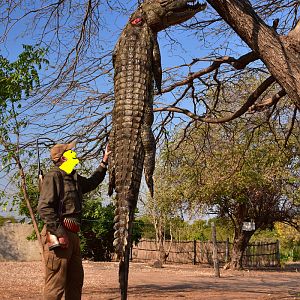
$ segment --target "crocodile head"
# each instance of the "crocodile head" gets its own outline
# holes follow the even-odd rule
[[[194,16],[197,13],[205,9],[207,3],[201,4],[196,1],[192,0],[144,0],[144,1],[133,15],[131,16],[130,20],[131,24],[135,25],[139,25],[146,21],[149,27],[155,32],[163,30],[173,25],[179,24],[188,20]]]

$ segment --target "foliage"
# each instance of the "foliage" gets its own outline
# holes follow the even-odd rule
[[[217,240],[222,241],[226,241],[227,239],[232,240],[233,234],[233,228],[231,222],[227,221],[229,220],[225,218],[211,218],[206,221],[204,220],[197,220],[190,225],[190,231],[189,236],[190,236],[189,240],[199,240],[204,241],[211,240],[211,223],[214,222],[216,227],[217,239]]]
[[[83,212],[82,226],[80,234],[81,240],[81,248],[83,257],[88,258],[92,258],[96,261],[104,260],[105,261],[110,261],[112,257],[113,251],[113,236],[114,232],[113,228],[114,208],[112,205],[102,206],[101,200],[98,199],[94,200],[87,200],[84,205]]]
[[[184,240],[188,241],[195,240],[206,241],[211,240],[211,222],[214,222],[216,226],[217,236],[217,240],[221,241],[225,241],[228,239],[232,240],[233,234],[233,228],[231,223],[228,219],[224,218],[211,218],[206,220],[200,219],[195,220],[192,222],[187,222],[177,217],[169,221],[171,222],[164,227],[165,234],[164,238],[167,240],[170,240],[170,223],[173,229],[171,229],[172,235],[173,240]],[[153,223],[151,223],[151,219],[148,215],[144,215],[137,220],[142,220],[144,224],[142,232],[142,239],[155,239],[155,229]]]
[[[6,217],[0,216],[0,226],[3,226],[6,222],[17,223],[17,220],[13,217]]]
[[[212,128],[207,132],[204,127],[193,128],[193,132],[184,142],[179,136],[175,137],[174,144],[169,146],[162,158],[166,163],[170,176],[165,178],[169,183],[168,193],[172,195],[172,201],[178,203],[185,203],[189,210],[205,206],[216,212],[221,216],[230,217],[236,226],[247,219],[257,219],[259,226],[265,228],[276,220],[271,221],[268,215],[273,211],[272,217],[282,218],[282,212],[286,212],[285,219],[292,221],[290,214],[297,214],[297,207],[292,205],[300,199],[298,191],[299,181],[298,175],[299,167],[296,163],[298,150],[293,147],[283,148],[278,142],[273,140],[272,134],[268,132],[268,129],[262,126],[253,132],[249,132],[240,125],[236,125],[233,131],[222,128]],[[177,145],[176,139],[182,141],[177,150],[171,152],[170,148]],[[264,217],[258,213],[265,213]]]
[[[162,188],[166,185],[167,189],[158,192],[166,197],[161,200],[173,207],[184,207],[188,213],[200,210],[216,214],[222,218],[227,218],[232,224],[234,231],[233,247],[234,251],[232,258],[236,267],[241,263],[241,256],[254,232],[259,229],[273,228],[275,222],[293,223],[296,216],[300,214],[299,199],[299,145],[296,139],[292,138],[287,142],[280,133],[279,127],[275,138],[268,124],[259,123],[253,130],[249,130],[249,120],[233,122],[223,127],[219,126],[213,127],[196,124],[190,127],[189,131],[183,130],[176,133],[173,138],[166,146],[161,156],[161,164],[165,165],[164,182]],[[248,232],[242,230],[243,221],[255,221],[255,230]],[[258,122],[256,118],[252,118],[252,123]]]
[[[40,83],[37,69],[41,69],[42,63],[49,63],[44,57],[46,50],[42,48],[28,45],[23,45],[24,51],[21,53],[16,61],[11,63],[9,60],[0,55],[0,139],[0,145],[2,165],[3,166],[2,171],[9,173],[12,167],[12,161],[19,166],[21,165],[20,156],[25,154],[25,150],[20,148],[20,132],[28,126],[28,120],[24,117],[20,117],[22,99],[28,97],[33,90],[40,85]]]
[[[11,63],[11,62],[0,54],[0,107],[6,107],[8,100],[13,103],[21,100],[23,96],[28,97],[35,86],[39,86],[40,84],[38,73],[37,69],[40,70],[43,63],[49,63],[44,57],[46,53],[46,50],[42,48],[29,45],[23,45],[24,51],[21,53],[16,61]],[[20,109],[20,105],[18,102],[18,106]]]
[[[114,241],[114,227],[113,229],[114,212],[115,208],[113,204],[105,206],[102,205],[101,199],[91,199],[85,201],[83,211],[82,225],[80,234],[82,254],[84,258],[92,259],[96,261],[111,261],[114,254],[113,239]],[[135,244],[142,236],[143,221],[138,219],[134,224],[132,237]]]
[[[281,249],[281,255],[283,260],[292,261],[299,261],[300,259],[300,232],[294,228],[288,225],[281,223],[276,223],[275,225],[275,229],[278,236],[278,240],[280,241]],[[298,223],[299,225],[299,220]]]
[[[143,220],[137,219],[136,219],[133,224],[132,235],[132,240],[133,244],[137,245],[139,241],[140,241],[142,237],[142,233],[145,227],[145,224]],[[138,211],[136,208],[136,213],[137,215]]]
[[[149,217],[150,216],[144,215],[136,219],[136,222],[142,222],[143,226],[142,228],[143,228],[141,232],[141,238],[146,239],[155,239],[155,228]]]

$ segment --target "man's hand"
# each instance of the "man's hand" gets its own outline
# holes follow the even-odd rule
[[[63,248],[68,248],[69,243],[68,236],[66,235],[63,236],[58,238],[60,246]]]
[[[109,142],[106,146],[104,153],[104,155],[102,161],[107,164],[108,162],[109,154],[110,156],[111,152],[109,146]]]

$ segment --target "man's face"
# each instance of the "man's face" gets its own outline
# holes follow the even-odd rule
[[[63,156],[66,160],[64,161],[62,165],[63,165],[69,169],[69,170],[73,170],[75,166],[79,163],[76,152],[72,150],[67,150],[69,151],[64,152]]]

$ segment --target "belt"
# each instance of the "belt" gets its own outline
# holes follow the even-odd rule
[[[76,233],[80,231],[80,223],[74,218],[64,218],[62,222],[62,223],[64,227],[65,228],[70,231]]]

